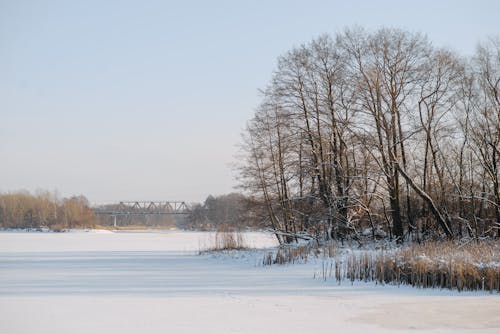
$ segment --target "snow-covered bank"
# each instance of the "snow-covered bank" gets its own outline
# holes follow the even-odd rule
[[[446,290],[420,290],[407,287],[377,286],[372,283],[338,284],[333,280],[314,279],[314,273],[321,271],[322,259],[299,265],[261,266],[263,251],[249,251],[228,255],[214,254],[196,255],[201,245],[212,237],[208,233],[175,231],[162,233],[0,233],[0,332],[5,333],[191,333],[300,333],[334,330],[341,333],[398,333],[417,328],[423,333],[498,333],[500,326],[500,297],[483,293],[460,293]],[[259,234],[245,236],[261,248],[273,245],[272,237]]]

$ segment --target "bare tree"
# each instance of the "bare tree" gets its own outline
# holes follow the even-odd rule
[[[479,92],[477,109],[472,118],[471,135],[474,151],[492,185],[491,194],[487,198],[495,213],[497,236],[500,236],[500,188],[499,184],[500,154],[500,38],[492,39],[486,44],[479,45],[474,60],[474,68],[476,73]]]
[[[359,238],[359,229],[370,226],[373,238],[376,227],[387,226],[390,236],[401,242],[412,231],[432,232],[435,237],[461,235],[464,223],[470,235],[477,237],[488,233],[486,218],[493,215],[499,225],[498,171],[499,117],[498,87],[499,83],[498,44],[480,47],[470,71],[463,61],[447,50],[433,48],[425,36],[396,29],[380,29],[371,33],[358,29],[349,29],[333,38],[325,35],[288,52],[280,58],[270,84],[263,92],[263,100],[255,116],[249,123],[244,137],[245,163],[240,167],[241,185],[256,199],[260,199],[267,212],[270,225],[280,233],[280,242],[291,242],[304,232],[319,238]]]

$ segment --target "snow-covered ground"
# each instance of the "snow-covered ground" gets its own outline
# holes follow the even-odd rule
[[[0,233],[0,333],[110,333],[312,333],[316,332],[355,333],[496,333],[500,332],[500,296],[483,293],[463,293],[434,290],[419,290],[406,287],[376,286],[372,283],[338,284],[333,280],[313,279],[322,269],[322,260],[312,261],[307,264],[276,266],[261,266],[263,251],[244,252],[230,255],[210,254],[198,255],[198,250],[210,245],[213,233],[168,231],[115,233],[108,231],[81,231],[68,233],[28,233],[6,232]],[[257,248],[271,247],[276,244],[271,236],[260,233],[245,234],[246,242]]]

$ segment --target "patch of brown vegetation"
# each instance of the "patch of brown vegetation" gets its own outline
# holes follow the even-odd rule
[[[350,280],[375,281],[382,283],[405,284],[421,288],[441,288],[462,290],[482,290],[500,292],[500,245],[496,243],[471,243],[463,246],[452,242],[441,242],[409,246],[394,251],[386,252],[370,252],[352,253],[343,261],[336,260],[344,267],[335,271],[335,277],[339,282],[345,279]]]

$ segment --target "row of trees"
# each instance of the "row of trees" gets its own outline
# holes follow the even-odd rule
[[[56,194],[41,191],[34,194],[27,192],[20,192],[0,194],[0,227],[5,228],[35,228],[46,227],[55,230],[60,230],[77,227],[92,227],[95,222],[95,218],[88,201],[84,196],[76,196],[69,198],[59,199]]]
[[[234,193],[214,197],[213,195],[208,196],[203,204],[197,204],[193,205],[191,213],[182,226],[189,229],[214,230],[237,230],[249,228],[261,228],[266,227],[262,224],[263,218],[255,215],[254,204],[252,201],[241,194]]]
[[[88,228],[98,226],[109,226],[114,224],[114,217],[106,215],[95,215],[87,199],[83,196],[76,196],[60,199],[57,194],[45,191],[39,191],[34,194],[24,191],[0,194],[0,228],[26,228],[37,229],[45,227],[54,230],[62,230],[74,228]],[[262,228],[262,217],[253,215],[252,202],[241,194],[234,193],[220,196],[208,196],[203,204],[193,204],[192,213],[187,217],[175,217],[171,215],[132,215],[116,216],[116,222],[118,226],[171,227],[180,227],[190,229],[218,230],[253,228]],[[121,209],[119,204],[100,205],[99,209],[106,211],[112,211]]]
[[[281,242],[289,242],[305,232],[315,237],[337,238],[358,237],[363,230],[376,231],[382,229],[401,242],[407,235],[417,239],[432,237],[491,236],[500,234],[500,194],[499,190],[500,146],[500,39],[493,39],[478,47],[475,56],[470,59],[458,56],[449,50],[433,47],[425,36],[396,29],[381,29],[371,33],[359,28],[347,30],[333,37],[325,35],[290,51],[280,58],[270,84],[263,92],[262,102],[244,133],[244,162],[240,167],[241,185],[260,205],[266,213],[268,223],[277,231]]]

